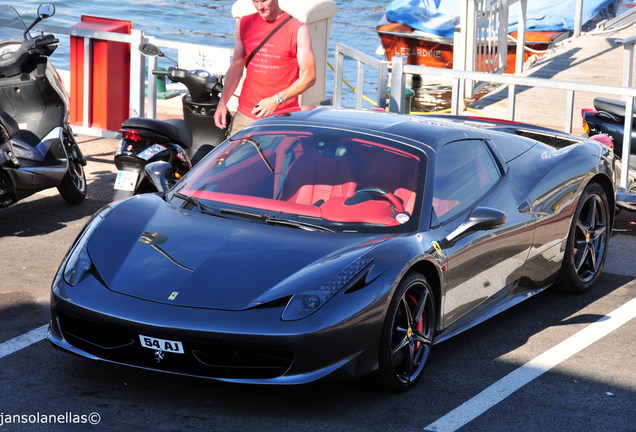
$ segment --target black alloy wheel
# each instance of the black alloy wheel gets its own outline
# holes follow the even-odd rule
[[[380,390],[397,393],[406,391],[412,387],[422,375],[431,351],[436,325],[436,316],[435,299],[430,285],[425,277],[418,273],[409,273],[400,283],[391,302],[383,327],[379,350],[379,369],[371,378],[372,384]]]
[[[586,187],[581,196],[573,221],[568,238],[562,267],[556,287],[559,291],[570,293],[579,293],[589,290],[598,277],[605,261],[611,228],[610,210],[605,191],[601,186],[595,183],[591,183]]]

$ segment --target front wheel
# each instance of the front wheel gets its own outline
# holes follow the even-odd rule
[[[62,197],[70,204],[78,204],[85,199],[87,191],[87,186],[84,169],[84,164],[75,140],[67,137],[65,140],[65,147],[67,152],[68,162],[68,169],[57,189]]]
[[[598,277],[604,264],[606,256],[611,227],[610,210],[605,191],[599,184],[591,183],[585,189],[582,194],[576,210],[567,241],[562,267],[555,287],[558,291],[569,293],[581,293],[590,289]]]
[[[417,273],[409,273],[400,283],[392,300],[383,326],[379,349],[379,369],[370,378],[371,384],[379,390],[396,393],[403,392],[411,388],[421,376],[430,354],[437,321],[436,316],[435,300],[432,289],[424,275]]]

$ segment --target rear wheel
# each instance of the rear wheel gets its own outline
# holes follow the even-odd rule
[[[434,296],[430,285],[425,277],[418,273],[409,273],[400,283],[391,303],[383,326],[379,350],[379,369],[370,378],[372,385],[381,390],[396,393],[405,391],[411,388],[421,376],[429,357],[436,325],[436,312]]]
[[[601,186],[595,183],[591,183],[584,190],[578,205],[568,237],[563,264],[555,287],[560,291],[570,293],[580,293],[589,290],[598,277],[604,264],[611,227],[609,206],[605,191]]]
[[[81,154],[74,139],[68,131],[65,135],[65,147],[68,159],[68,169],[60,184],[57,189],[62,197],[71,204],[78,204],[83,201],[86,196],[87,190],[87,186],[83,167],[85,163],[82,159]]]

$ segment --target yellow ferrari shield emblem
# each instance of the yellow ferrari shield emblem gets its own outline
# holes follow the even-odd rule
[[[168,300],[173,300],[178,296],[179,292],[172,292],[168,298]]]
[[[436,241],[432,241],[431,244],[433,247],[437,255],[437,258],[442,260],[446,258],[444,254],[440,244]]]

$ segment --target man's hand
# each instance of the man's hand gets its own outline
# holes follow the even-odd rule
[[[217,106],[217,108],[214,115],[214,121],[216,126],[220,129],[225,129],[227,126],[227,106],[223,103],[220,102]]]
[[[252,114],[256,115],[257,118],[261,118],[273,114],[278,107],[279,106],[276,95],[266,98],[265,98],[258,102],[256,106],[252,109]]]

